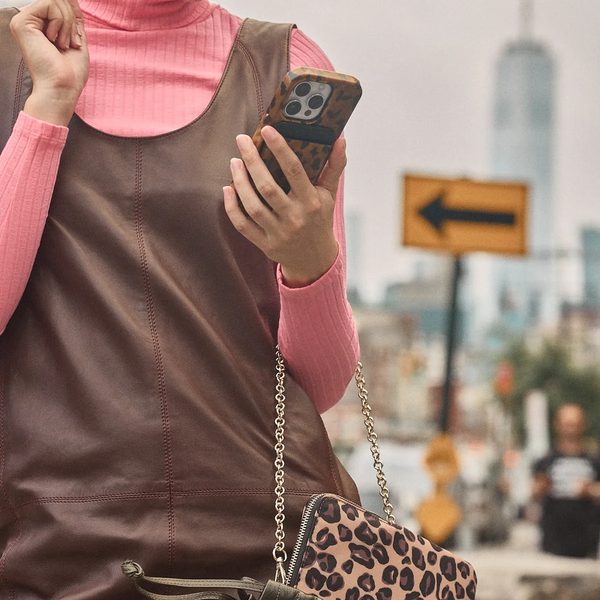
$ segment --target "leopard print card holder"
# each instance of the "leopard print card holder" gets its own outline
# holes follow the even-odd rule
[[[394,524],[338,496],[323,494],[312,498],[305,508],[300,535],[289,565],[287,583],[304,593],[330,600],[475,600],[476,576],[471,565],[438,546],[398,525]]]

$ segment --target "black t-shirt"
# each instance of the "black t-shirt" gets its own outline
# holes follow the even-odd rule
[[[584,558],[597,556],[600,528],[600,508],[593,500],[575,497],[577,489],[582,480],[600,481],[600,461],[588,455],[568,456],[555,451],[538,461],[534,466],[534,474],[543,473],[549,477],[552,487],[550,493],[542,501],[542,547],[544,551],[559,555]]]

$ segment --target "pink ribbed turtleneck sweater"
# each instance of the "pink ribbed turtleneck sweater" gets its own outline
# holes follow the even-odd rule
[[[205,109],[216,90],[241,20],[221,7],[202,0],[79,0],[84,16],[90,54],[90,78],[77,104],[76,113],[91,126],[114,135],[131,136],[149,136],[172,131],[192,121]],[[338,259],[327,274],[307,287],[290,289],[280,279],[281,313],[279,344],[292,372],[322,413],[339,399],[351,377],[358,358],[358,339],[345,293],[345,256],[342,196],[340,192],[336,205],[335,232],[340,248]],[[46,219],[61,155],[69,129],[43,122],[21,113],[14,130],[0,157],[0,333],[4,329],[22,294],[31,270]],[[291,65],[331,69],[331,65],[320,49],[299,30],[292,34]]]

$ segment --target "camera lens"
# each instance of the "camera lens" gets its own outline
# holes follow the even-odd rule
[[[306,82],[302,82],[296,86],[295,91],[296,95],[300,97],[306,96],[311,90],[311,85]]]
[[[286,113],[291,116],[295,115],[300,112],[300,111],[302,107],[301,103],[297,101],[291,101],[286,105],[285,110]]]
[[[312,109],[316,109],[320,108],[323,104],[324,100],[323,96],[317,94],[317,95],[312,96],[308,101],[308,106]]]

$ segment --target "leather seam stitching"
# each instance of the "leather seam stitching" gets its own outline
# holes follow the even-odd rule
[[[321,420],[321,426],[325,436],[328,449],[329,462],[330,472],[332,476],[338,495],[343,496],[342,483],[338,476],[337,471],[333,450],[327,431],[323,422]]]
[[[291,45],[292,31],[297,27],[292,23],[288,28],[286,39],[286,65],[288,73],[291,69]]]
[[[173,494],[174,483],[173,476],[173,463],[171,447],[171,439],[165,375],[157,324],[144,236],[142,204],[142,177],[143,157],[142,144],[138,141],[136,145],[135,188],[135,202],[134,206],[136,235],[138,244],[150,332],[154,353],[162,423],[165,460],[165,471],[167,487],[168,549],[169,568],[172,569],[174,563],[175,525]]]
[[[258,71],[256,65],[252,56],[242,41],[240,41],[239,46],[250,66],[255,88],[259,122],[265,110],[261,86]]]
[[[16,509],[19,509],[34,505],[59,504],[81,504],[101,502],[113,502],[168,498],[167,492],[131,492],[133,493],[112,494],[100,495],[85,497],[44,497],[29,501],[15,506],[12,511],[17,519]],[[232,495],[238,496],[255,495],[270,495],[274,493],[271,489],[250,489],[232,490],[226,489],[220,490],[216,490],[189,490],[175,491],[172,495],[176,498],[203,496],[209,496],[214,497]],[[323,492],[316,490],[286,489],[286,495],[293,496],[309,496],[318,494]],[[8,511],[8,510],[0,511],[0,516]]]

